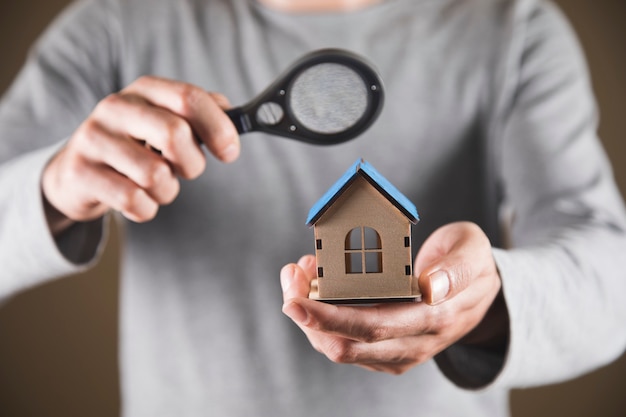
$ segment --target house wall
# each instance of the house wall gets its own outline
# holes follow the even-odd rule
[[[322,216],[315,225],[315,239],[322,239],[322,250],[316,250],[318,266],[323,267],[324,276],[318,279],[319,293],[320,298],[395,297],[411,295],[411,275],[406,276],[405,265],[411,265],[411,248],[404,245],[404,237],[410,237],[411,224],[405,216],[379,192],[359,175],[353,183]],[[347,274],[345,266],[345,238],[352,229],[361,226],[371,227],[379,233],[382,245],[382,273],[358,274]]]

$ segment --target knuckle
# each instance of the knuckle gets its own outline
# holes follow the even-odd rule
[[[152,83],[154,79],[154,77],[149,75],[144,75],[140,76],[133,82],[133,86],[139,89],[141,89]]]
[[[117,191],[114,197],[117,207],[120,211],[126,212],[130,212],[135,213],[140,205],[143,195],[143,191],[136,187],[125,187]]]
[[[372,326],[364,329],[362,333],[362,337],[364,342],[369,343],[373,343],[384,340],[388,339],[389,329],[383,326]]]
[[[95,132],[99,131],[101,128],[100,124],[94,117],[89,117],[79,126],[76,132],[77,136],[84,136],[91,135]]]
[[[332,362],[345,364],[350,363],[355,363],[356,359],[356,355],[351,342],[345,339],[335,339],[326,347],[325,352],[326,355]]]
[[[166,137],[163,144],[161,146],[163,152],[171,151],[175,151],[179,143],[183,142],[184,140],[193,136],[191,127],[185,120],[178,117],[170,117],[165,122],[165,127]]]
[[[99,155],[99,149],[102,148],[103,139],[106,138],[106,130],[97,118],[93,117],[88,117],[78,127],[68,142],[66,148],[72,152],[78,154],[90,155],[92,157]]]
[[[452,312],[449,306],[450,303],[443,303],[431,309],[431,313],[424,324],[424,333],[434,335],[441,333],[455,324],[457,320],[456,316]]]
[[[122,104],[125,100],[121,93],[114,93],[110,94],[101,100],[96,106],[94,111],[96,115],[103,112],[108,113],[112,109]]]
[[[215,137],[219,139],[223,146],[227,146],[236,140],[238,134],[233,124],[227,123],[220,123],[215,125],[212,132]]]
[[[165,181],[171,176],[169,166],[163,161],[156,159],[148,163],[148,167],[141,171],[141,183],[140,185],[146,188],[152,188],[157,187]]]
[[[449,314],[444,314],[439,317],[439,319],[437,325],[440,330],[440,332],[451,327],[452,326],[458,321]]]
[[[184,83],[180,85],[178,92],[179,102],[178,104],[179,108],[179,112],[184,115],[191,114],[196,105],[200,100],[203,92],[200,88],[188,83]]]
[[[230,107],[230,103],[227,97],[224,95],[220,93],[216,92],[209,92],[209,94],[219,107],[224,108]]]
[[[72,145],[76,144],[82,149],[93,150],[98,146],[100,141],[102,128],[98,121],[91,118],[86,119],[77,130],[74,137],[75,139],[72,143]]]
[[[170,137],[175,138],[186,137],[191,136],[192,130],[188,122],[181,118],[177,117],[171,117],[167,122],[166,127]]]
[[[83,158],[79,156],[67,158],[65,159],[66,168],[63,172],[72,180],[79,179],[82,177],[83,173],[87,167],[87,163]]]
[[[316,351],[321,354],[325,354],[324,350],[321,344],[317,341],[310,338],[309,338],[311,345],[315,351]]]
[[[429,351],[421,351],[423,352],[418,352],[415,356],[414,361],[414,365],[420,365],[425,363],[431,360],[434,356],[433,352]]]
[[[63,168],[60,172],[60,178],[61,183],[70,185],[79,183],[82,179],[87,165],[84,159],[78,156],[72,157],[64,158]]]

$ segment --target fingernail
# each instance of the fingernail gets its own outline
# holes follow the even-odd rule
[[[280,280],[283,292],[287,292],[291,285],[292,285],[294,274],[295,273],[293,265],[286,265],[281,269],[280,274]]]
[[[220,155],[222,160],[227,163],[233,162],[234,161],[238,158],[240,149],[239,150],[239,146],[235,143],[232,143],[223,149]]]
[[[448,294],[450,287],[450,283],[448,275],[445,271],[437,271],[429,276],[431,292],[431,304],[436,304],[442,302]]]
[[[283,312],[295,322],[301,324],[305,324],[307,319],[308,315],[305,309],[300,305],[292,301],[283,308]]]

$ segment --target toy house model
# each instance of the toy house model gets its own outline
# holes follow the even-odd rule
[[[419,219],[415,206],[365,160],[358,160],[349,169],[310,210],[306,224],[314,227],[317,267],[317,277],[311,285],[310,298],[333,303],[368,303],[386,301],[413,300],[422,298],[416,280],[412,275],[411,228]]]

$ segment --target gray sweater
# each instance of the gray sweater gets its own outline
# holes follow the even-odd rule
[[[242,157],[230,166],[210,160],[205,174],[196,180],[183,182],[180,197],[148,224],[125,223],[125,250],[122,264],[120,346],[123,410],[125,416],[499,416],[508,414],[508,388],[560,381],[583,373],[618,357],[626,343],[626,214],[606,158],[596,136],[596,111],[583,59],[570,28],[552,4],[536,0],[391,0],[355,13],[292,15],[269,10],[251,0],[84,0],[67,10],[43,36],[0,108],[0,301],[30,286],[86,268],[95,263],[104,240],[102,220],[75,226],[58,243],[50,236],[43,214],[39,182],[44,164],[102,98],[146,73],[187,81],[224,94],[235,104],[247,102],[297,57],[320,47],[342,47],[363,55],[376,65],[385,83],[387,101],[378,122],[357,140],[333,147],[317,147],[255,133],[242,137]],[[359,156],[369,161],[418,207],[422,220],[414,230],[415,249],[437,227],[456,220],[476,221],[491,239],[510,319],[510,341],[506,352],[488,352],[455,345],[429,362],[400,376],[372,373],[353,366],[334,364],[314,351],[298,328],[281,313],[280,267],[315,249],[312,233],[303,223],[310,207]],[[512,224],[504,240],[503,219]]]

